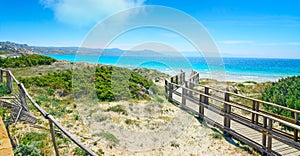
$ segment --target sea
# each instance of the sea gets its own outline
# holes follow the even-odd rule
[[[213,59],[210,59],[202,57],[193,57],[161,56],[160,57],[154,56],[106,56],[86,55],[64,54],[44,54],[44,55],[60,60],[66,60],[72,62],[84,62],[118,66],[132,69],[137,68],[144,68],[155,69],[159,71],[170,75],[174,75],[182,70],[189,72],[193,70],[200,72],[200,78],[210,78],[225,81],[235,81],[239,82],[252,81],[258,82],[277,81],[282,78],[300,75],[300,59],[289,59],[267,58],[232,58],[228,57],[216,59],[216,63],[212,62]]]

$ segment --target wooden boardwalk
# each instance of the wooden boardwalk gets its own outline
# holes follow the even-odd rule
[[[0,156],[12,156],[14,155],[13,152],[9,137],[8,136],[5,126],[2,120],[2,118],[0,115]]]
[[[171,78],[171,81],[165,80],[165,87],[166,97],[172,102],[176,104],[183,109],[200,117],[206,122],[219,128],[225,133],[252,147],[263,155],[275,155],[300,156],[300,147],[298,135],[299,131],[298,115],[299,111],[283,107],[282,106],[246,97],[225,91],[218,90],[207,86],[203,86],[198,83],[199,77],[199,73],[195,72],[192,72],[191,77],[185,82],[185,73],[181,72],[180,74]],[[263,111],[259,109],[259,105],[267,104],[294,112],[296,118],[292,119]],[[280,123],[294,129],[294,131],[287,132],[282,130],[278,123]],[[245,99],[250,101],[253,107],[240,103],[241,99],[245,101]]]

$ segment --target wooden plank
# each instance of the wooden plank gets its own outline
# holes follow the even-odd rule
[[[26,99],[25,91],[22,89],[24,88],[23,84],[19,84],[19,98],[22,106],[26,111],[30,112],[27,104]]]
[[[59,156],[59,153],[56,141],[54,130],[52,121],[49,119],[48,122],[49,120],[50,131],[53,144],[55,151],[56,156]]]
[[[297,141],[298,141],[298,130],[296,129],[294,129],[294,140]],[[299,125],[298,117],[298,113],[294,113],[295,123],[295,124]]]
[[[12,83],[12,78],[9,71],[6,71],[6,78],[7,88],[10,94],[13,90]]]
[[[273,152],[272,151],[272,136],[269,132],[268,134],[268,144],[267,148],[269,153]],[[274,126],[272,126],[273,122],[272,119],[269,119],[268,122],[268,132],[272,131],[272,127]]]

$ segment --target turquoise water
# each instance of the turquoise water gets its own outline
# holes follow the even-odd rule
[[[223,58],[224,65],[220,64],[211,66],[208,66],[205,59],[202,57],[182,57],[152,56],[105,56],[85,55],[63,54],[45,54],[45,56],[49,56],[54,58],[58,60],[65,60],[73,62],[81,62],[96,63],[119,66],[129,68],[145,68],[156,69],[160,71],[171,75],[176,73],[181,69],[189,71],[193,69],[201,73],[201,77],[212,78],[223,80],[232,81],[232,80],[237,81],[255,81],[259,82],[270,81],[275,81],[280,78],[289,76],[300,75],[300,59],[277,59],[255,58]]]

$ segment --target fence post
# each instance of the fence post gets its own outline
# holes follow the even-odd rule
[[[6,71],[6,79],[7,87],[10,94],[13,90],[12,85],[12,78],[9,71]]]
[[[209,95],[209,88],[207,87],[205,87],[205,89],[204,93],[207,95]],[[204,103],[208,105],[209,103],[208,97],[205,96],[204,101]]]
[[[171,83],[174,83],[174,77],[171,77]]]
[[[50,129],[53,145],[55,150],[56,156],[59,156],[59,153],[58,148],[56,142],[54,130],[52,121],[49,119],[48,118],[49,122]]]
[[[263,127],[264,129],[262,133],[262,145],[265,151],[266,147],[266,131],[265,131],[267,127],[267,119],[264,115],[263,118]],[[268,155],[266,153],[262,153],[262,155]]]
[[[18,83],[19,89],[19,96],[21,104],[25,110],[29,112],[29,109],[26,101],[26,97],[23,84],[21,82],[19,85]]]
[[[182,72],[182,82],[186,83],[185,82],[185,72]]]
[[[193,89],[193,83],[191,81],[187,81],[189,82],[189,87],[187,88],[192,89]],[[193,92],[191,91],[189,91],[189,96],[192,97],[193,96]]]
[[[200,95],[199,100],[199,111],[200,117],[204,118],[204,106],[203,105],[204,101],[204,97],[201,93]]]
[[[228,115],[229,114],[231,113],[231,106],[225,103],[224,104],[224,113],[225,111],[224,120],[224,124],[225,130],[231,129],[230,128],[230,119]],[[230,95],[229,93],[225,93],[225,99],[223,99],[227,102],[231,101],[230,100]],[[225,133],[226,135],[226,132]]]
[[[178,84],[179,84],[178,81],[178,75],[176,75],[175,79],[175,83]]]
[[[0,70],[0,83],[4,82],[3,81],[3,72],[4,71]]]
[[[255,119],[256,114],[254,113],[252,113],[252,116],[251,121],[254,125]],[[252,108],[252,110],[255,110],[256,106],[256,101],[253,101]]]
[[[253,110],[257,112],[259,112],[259,102],[255,101],[253,101],[252,107],[252,111]],[[260,116],[256,115],[258,114],[252,113],[252,119],[251,120],[254,125],[254,122],[257,126],[258,122],[258,117]]]
[[[272,151],[272,137],[270,133],[271,130],[272,132],[272,119],[269,119],[268,122],[268,147],[267,148],[269,153],[273,152]]]
[[[187,91],[185,88],[187,86],[183,87],[182,88],[182,97],[181,95],[182,99],[182,105],[186,105],[186,97],[185,97],[187,94],[186,95]],[[185,85],[187,85],[186,82]]]
[[[298,129],[294,129],[294,141],[298,142]],[[298,125],[299,125],[298,117],[298,113],[296,112],[294,112],[295,124]]]
[[[173,84],[171,83],[169,83],[169,98],[168,98],[171,103],[172,101],[173,87]]]

